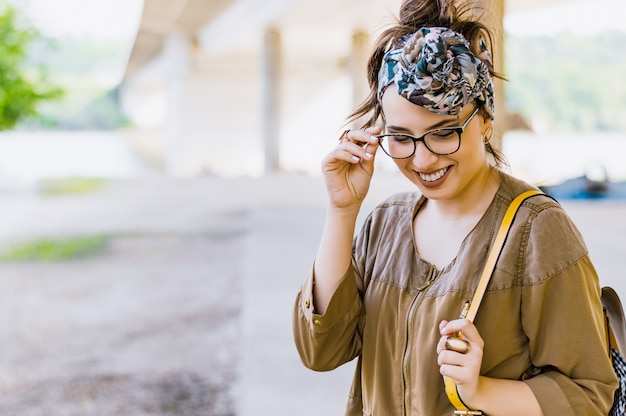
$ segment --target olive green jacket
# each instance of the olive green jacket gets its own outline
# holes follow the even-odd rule
[[[414,245],[412,221],[424,200],[417,193],[398,194],[379,205],[369,216],[354,242],[352,265],[343,278],[323,316],[315,313],[312,293],[313,273],[306,279],[296,300],[293,320],[295,342],[303,363],[313,370],[328,371],[358,357],[355,374],[345,415],[392,416],[400,415],[451,416],[454,410],[447,398],[437,362],[436,346],[440,338],[439,321],[457,319],[464,303],[472,297],[490,246],[506,209],[515,196],[533,187],[502,172],[500,188],[483,217],[462,243],[455,259],[441,271],[419,257]],[[546,415],[608,415],[617,383],[608,354],[598,278],[581,235],[563,209],[551,198],[541,195],[525,201],[518,212],[475,321],[485,343],[481,374],[487,377],[522,380],[531,388]]]

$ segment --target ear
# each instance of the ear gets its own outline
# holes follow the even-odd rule
[[[491,119],[492,118],[486,117],[484,118],[483,119],[483,128],[481,133],[483,136],[490,135],[492,134],[493,130],[493,123]]]
[[[491,141],[491,137],[493,134],[493,121],[490,120],[492,119],[488,117],[483,119],[484,120],[483,124],[483,128],[481,133],[483,137],[483,143],[487,144]]]
[[[491,140],[491,136],[493,133],[493,127],[489,126],[485,131],[483,134],[483,143],[486,144],[490,142]]]

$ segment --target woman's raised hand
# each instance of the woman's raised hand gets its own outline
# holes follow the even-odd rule
[[[322,167],[331,206],[338,208],[358,208],[367,194],[374,170],[374,157],[378,148],[378,139],[372,136],[380,133],[381,128],[376,126],[361,130],[347,130],[340,138],[340,143],[322,160]]]
[[[466,319],[458,319],[453,321],[442,321],[439,326],[441,337],[437,346],[438,362],[441,374],[454,379],[457,384],[457,389],[464,402],[469,405],[473,397],[479,388],[480,370],[482,362],[484,342],[473,322]]]

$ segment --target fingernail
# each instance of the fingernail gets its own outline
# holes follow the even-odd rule
[[[366,152],[365,154],[366,158],[370,159],[372,158],[372,154]]]
[[[355,161],[360,161],[360,158],[356,156],[352,156],[352,159]]]

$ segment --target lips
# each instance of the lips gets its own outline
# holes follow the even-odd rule
[[[427,173],[429,174],[418,172],[420,173],[418,173],[421,179],[426,182],[434,182],[440,179],[445,175],[449,168],[450,167],[445,167],[441,169],[440,170],[433,173]]]

